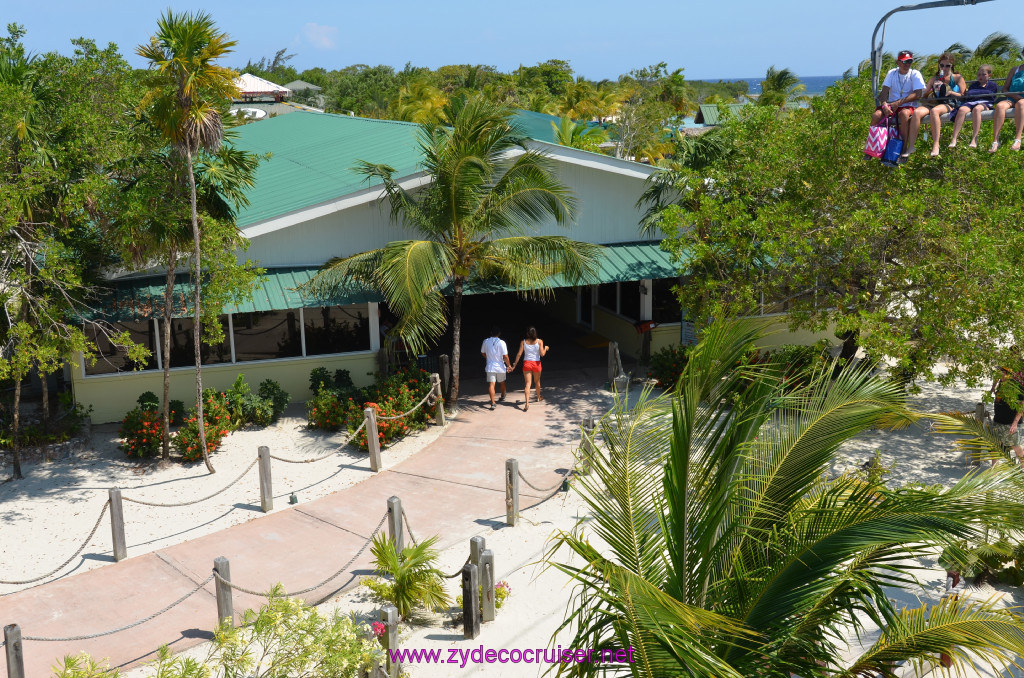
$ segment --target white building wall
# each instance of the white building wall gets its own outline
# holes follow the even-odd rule
[[[416,234],[391,221],[388,205],[378,201],[353,207],[251,238],[249,250],[242,256],[267,267],[319,265],[336,256],[346,256],[381,247],[392,241],[417,238]],[[557,170],[563,182],[572,189],[576,197],[579,210],[576,223],[569,228],[560,227],[552,220],[538,226],[536,233],[546,235],[565,235],[577,240],[604,244],[641,240],[638,224],[643,213],[634,206],[644,189],[644,180],[606,171],[558,162]]]

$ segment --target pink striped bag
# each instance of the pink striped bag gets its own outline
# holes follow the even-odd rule
[[[889,138],[889,122],[888,118],[883,118],[878,124],[870,127],[867,142],[864,149],[865,156],[880,158],[884,155]]]

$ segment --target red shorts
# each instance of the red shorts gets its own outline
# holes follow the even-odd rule
[[[523,371],[526,372],[536,373],[540,374],[542,370],[540,361],[523,361]]]

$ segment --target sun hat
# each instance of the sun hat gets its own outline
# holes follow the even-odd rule
[[[908,50],[903,50],[898,53],[897,61],[903,62],[906,61],[913,61],[914,57],[912,52]]]

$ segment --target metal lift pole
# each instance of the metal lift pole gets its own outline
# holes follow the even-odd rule
[[[882,65],[882,59],[884,39],[884,26],[887,19],[895,13],[909,11],[941,7],[975,5],[981,2],[987,2],[992,0],[933,0],[933,1],[901,6],[894,9],[885,14],[876,26],[872,35],[871,57],[873,94],[877,99],[879,88],[879,75]],[[876,40],[880,28],[882,31],[882,39],[876,47]]]

